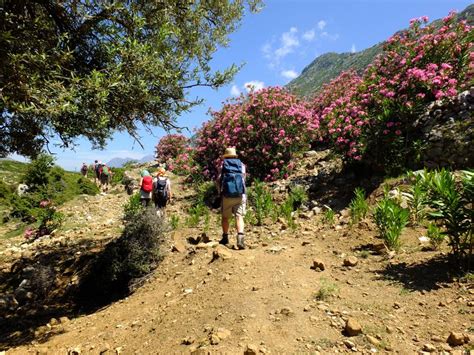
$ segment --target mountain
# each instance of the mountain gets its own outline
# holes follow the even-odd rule
[[[121,167],[127,163],[129,162],[144,163],[150,162],[155,160],[154,156],[152,155],[147,155],[139,159],[139,160],[127,157],[128,158],[122,158],[116,157],[112,159],[108,162],[106,163],[109,167],[113,167],[117,168]]]
[[[356,53],[327,53],[317,57],[314,61],[304,68],[300,76],[288,83],[286,87],[292,92],[300,96],[309,97],[313,95],[321,88],[323,84],[328,83],[342,72],[351,69],[355,69],[358,73],[362,73],[365,69],[383,49],[384,41],[371,47]],[[471,26],[474,25],[474,3],[457,15],[458,20],[466,20]],[[436,26],[440,26],[443,21],[437,20],[432,23]]]

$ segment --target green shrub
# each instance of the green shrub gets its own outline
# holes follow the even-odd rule
[[[328,225],[333,225],[335,221],[335,213],[332,209],[328,207],[324,213],[322,219],[323,223],[330,224]]]
[[[124,230],[121,236],[107,245],[103,253],[99,255],[90,267],[86,276],[80,285],[80,296],[83,302],[92,302],[96,304],[104,303],[130,293],[142,279],[153,271],[162,259],[162,254],[160,248],[163,242],[164,228],[163,219],[157,215],[155,209],[150,207],[135,216],[135,218],[127,222]]]
[[[427,188],[428,194],[427,204],[431,207],[432,211],[428,213],[429,218],[435,220],[439,224],[444,225],[449,241],[454,256],[458,262],[467,261],[467,269],[469,270],[473,246],[473,229],[474,231],[473,216],[474,186],[474,170],[463,171],[458,182],[456,180],[454,174],[444,169],[443,170],[430,172],[424,171],[421,175],[423,182]]]
[[[367,213],[369,209],[369,206],[365,199],[365,193],[364,189],[357,187],[354,192],[355,196],[352,200],[349,206],[350,210],[351,218],[351,223],[353,224],[358,223],[361,219],[365,218]]]
[[[216,208],[220,206],[220,197],[217,188],[216,184],[213,182],[208,181],[208,182],[195,183],[194,185],[197,193],[195,200],[195,204],[203,204],[212,208]]]
[[[140,195],[141,194],[137,193],[131,196],[130,197],[128,202],[124,207],[124,213],[123,217],[124,221],[128,222],[132,221],[143,212],[143,207],[140,201]]]
[[[56,208],[51,201],[44,200],[40,204],[40,211],[38,217],[39,226],[36,233],[36,237],[40,237],[44,235],[49,235],[55,230],[59,228],[62,224],[64,219],[64,215],[56,210]]]
[[[300,186],[293,186],[290,191],[290,197],[293,203],[293,210],[296,210],[300,208],[308,199],[307,193],[306,192],[304,188]]]
[[[433,223],[429,223],[427,230],[427,236],[429,239],[432,246],[435,250],[439,249],[439,248],[444,240],[444,235],[438,227]]]
[[[316,300],[323,301],[327,301],[333,297],[339,292],[338,288],[336,284],[324,278],[323,277],[320,281],[320,288],[316,294],[315,296]]]
[[[170,218],[170,224],[172,229],[175,230],[179,227],[179,219],[180,219],[178,215],[173,214]]]
[[[100,192],[99,187],[90,180],[88,178],[80,177],[77,181],[78,189],[80,194],[85,194],[94,196]]]
[[[425,184],[420,174],[409,173],[408,178],[413,181],[408,192],[404,192],[403,194],[408,200],[411,218],[414,223],[420,223],[426,216],[427,189]]]
[[[111,168],[112,176],[111,183],[112,185],[123,184],[124,171],[125,173],[126,169],[124,168]]]
[[[263,220],[270,215],[275,208],[272,198],[271,194],[265,184],[265,183],[255,180],[252,186],[249,190],[249,201],[253,208],[255,212],[255,216],[254,223],[259,226],[263,224]]]
[[[400,247],[400,236],[403,229],[409,221],[409,214],[408,210],[404,209],[397,203],[386,196],[376,205],[374,216],[374,220],[379,230],[380,235],[389,249],[394,250],[398,250]]]
[[[33,192],[37,190],[41,187],[47,186],[49,182],[49,174],[54,165],[54,159],[52,156],[44,154],[40,154],[36,159],[31,162],[28,166],[25,174],[24,181],[29,187],[29,191]]]
[[[189,215],[187,219],[187,223],[189,227],[195,227],[199,224],[201,217],[206,216],[210,213],[207,207],[204,203],[200,202],[193,206],[188,209],[188,213]]]
[[[293,218],[294,206],[294,202],[291,196],[290,194],[286,199],[279,207],[279,215],[286,219],[288,226],[292,229],[296,229],[296,224]]]

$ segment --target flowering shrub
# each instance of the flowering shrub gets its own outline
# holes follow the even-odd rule
[[[181,134],[170,134],[161,138],[156,148],[156,155],[158,163],[166,163],[167,169],[176,174],[183,175],[189,174],[195,170],[195,166],[193,158],[193,149],[189,146],[190,140]]]
[[[158,163],[167,163],[171,159],[175,159],[179,155],[185,152],[187,147],[189,146],[189,139],[184,136],[180,134],[169,134],[162,137],[159,141],[156,147],[155,153]]]
[[[362,77],[353,72],[345,72],[328,84],[312,102],[313,110],[321,128],[319,138],[329,141],[336,150],[344,154],[348,160],[367,160],[377,164],[386,171],[392,166],[404,166],[413,155],[414,143],[420,136],[419,130],[413,123],[429,102],[452,98],[472,82],[474,71],[474,59],[472,35],[472,28],[465,21],[455,22],[454,12],[444,19],[441,26],[426,25],[428,19],[424,17],[412,20],[409,29],[397,33],[386,42],[383,52],[366,71]]]
[[[363,127],[367,125],[368,121],[367,116],[362,99],[362,95],[359,94],[362,78],[354,71],[348,71],[342,73],[328,84],[324,85],[320,93],[312,102],[315,118],[319,121],[320,127],[320,140],[324,139],[330,142],[337,151],[343,154],[348,158],[360,160],[363,144],[359,138],[362,132]]]
[[[272,180],[285,176],[294,168],[291,160],[297,152],[307,148],[318,125],[314,119],[308,104],[280,87],[270,87],[251,93],[247,96],[241,96],[226,103],[220,111],[212,113],[212,119],[203,125],[197,135],[197,144],[195,159],[207,177],[215,177],[225,147],[236,147],[239,156],[247,166],[248,173],[254,178],[265,180]]]

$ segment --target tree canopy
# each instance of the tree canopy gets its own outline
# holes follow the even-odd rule
[[[138,126],[159,126],[169,129],[175,127],[177,116],[202,101],[198,98],[187,99],[189,88],[200,86],[217,88],[229,82],[239,68],[233,64],[221,71],[213,71],[209,63],[218,47],[228,45],[228,36],[239,25],[247,6],[252,11],[257,10],[261,0],[117,0],[113,1],[81,0],[0,0],[0,157],[15,152],[28,156],[36,156],[57,135],[65,148],[73,146],[76,138],[82,136],[90,140],[94,147],[103,147],[115,131],[125,131],[138,140]]]

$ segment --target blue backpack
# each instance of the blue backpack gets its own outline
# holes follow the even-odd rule
[[[245,186],[243,177],[242,166],[242,162],[238,159],[225,159],[223,163],[222,172],[222,193],[224,197],[241,197],[245,192]]]

